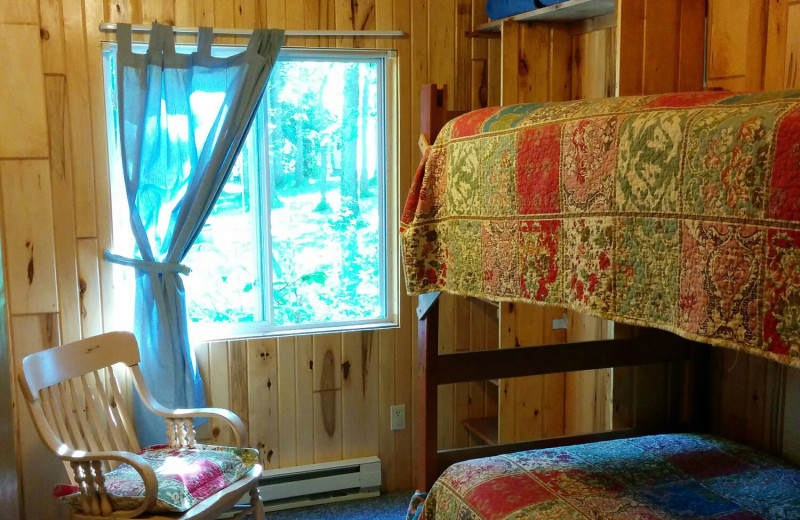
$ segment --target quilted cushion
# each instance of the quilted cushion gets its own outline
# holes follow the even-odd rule
[[[158,497],[155,505],[148,511],[153,513],[172,512],[184,512],[211,495],[227,487],[247,474],[259,458],[256,449],[198,445],[194,448],[174,449],[161,445],[146,448],[139,453],[152,466],[158,481]],[[106,474],[106,487],[114,510],[135,509],[142,503],[145,491],[143,482],[138,472],[128,464],[123,464]],[[80,511],[80,495],[75,487],[71,487],[72,493],[61,498],[76,509]]]

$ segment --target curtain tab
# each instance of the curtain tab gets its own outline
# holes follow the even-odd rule
[[[116,38],[118,49],[118,53],[121,52],[129,54],[132,52],[132,35],[131,37],[132,29],[131,24],[127,23],[119,23],[117,26]]]
[[[205,56],[210,56],[214,36],[212,28],[208,27],[200,27],[198,35],[198,42],[197,49],[199,54]]]
[[[140,270],[158,274],[167,273],[179,273],[185,275],[190,274],[191,270],[188,266],[175,262],[161,262],[142,260],[143,259],[130,258],[104,251],[104,260],[107,262],[135,268]]]

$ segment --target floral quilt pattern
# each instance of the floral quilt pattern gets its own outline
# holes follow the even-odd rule
[[[442,291],[503,301],[524,301],[566,307],[618,321],[662,328],[695,340],[749,351],[789,365],[800,366],[800,89],[752,94],[704,92],[509,106],[474,111],[449,122],[424,157],[411,188],[400,224],[407,286],[409,294]]]
[[[787,520],[800,518],[800,470],[740,445],[710,436],[681,434],[651,436],[524,452],[468,461],[451,466],[434,484],[419,515],[422,520],[523,520],[584,520],[588,519],[663,520],[710,518],[722,520]]]
[[[187,511],[206,498],[229,486],[246,475],[258,460],[258,453],[256,449],[200,445],[193,448],[172,449],[166,446],[154,446],[143,449],[140,454],[154,469],[158,483],[157,502],[150,512],[182,512]],[[105,474],[105,486],[114,511],[136,509],[142,503],[145,492],[144,483],[137,471],[126,463]],[[71,486],[70,493],[61,499],[80,511],[80,496],[76,487]],[[64,486],[60,486],[59,495],[64,493]]]

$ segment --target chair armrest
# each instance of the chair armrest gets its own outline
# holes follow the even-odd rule
[[[184,419],[196,417],[204,417],[220,419],[228,424],[232,429],[234,436],[234,442],[238,448],[247,447],[248,437],[243,421],[234,413],[226,409],[218,408],[168,409],[155,400],[146,385],[140,369],[138,365],[133,365],[130,367],[133,378],[134,384],[145,406],[152,412],[157,415],[169,419]]]
[[[142,504],[135,510],[122,510],[113,512],[111,516],[122,518],[134,518],[150,509],[155,505],[158,494],[158,482],[154,471],[150,464],[141,456],[134,453],[121,451],[89,452],[78,450],[73,450],[62,445],[57,454],[60,459],[69,462],[74,466],[85,463],[114,460],[128,464],[136,470],[142,478],[145,491]]]
[[[157,403],[154,404],[153,412],[162,417],[174,419],[181,419],[199,417],[205,417],[209,418],[220,419],[230,426],[234,435],[234,442],[237,447],[247,447],[248,437],[244,423],[238,416],[229,410],[220,408],[210,408],[178,409],[172,410],[165,408]]]

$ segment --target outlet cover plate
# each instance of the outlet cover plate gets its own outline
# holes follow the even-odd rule
[[[390,408],[390,429],[393,431],[399,430],[403,430],[406,428],[405,419],[405,405],[395,405]]]

